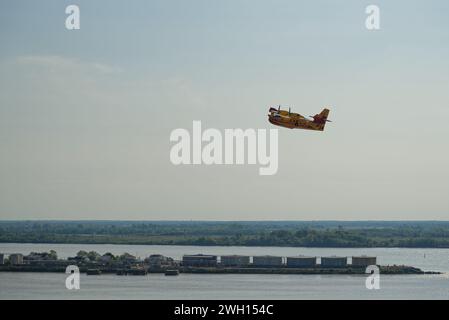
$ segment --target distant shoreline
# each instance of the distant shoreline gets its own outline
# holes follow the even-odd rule
[[[235,221],[229,222],[215,221],[60,221],[0,221],[0,243],[35,243],[58,244],[96,244],[141,245],[214,246],[275,247],[336,248],[440,248],[445,249],[449,248],[449,221],[321,221]]]
[[[38,245],[39,244],[52,245],[50,244],[59,245],[121,245],[125,246],[129,245],[146,246],[184,246],[213,247],[262,247],[285,248],[320,248],[343,249],[413,249],[449,249],[449,247],[434,247],[412,246],[340,246],[333,246],[329,245],[323,246],[314,246],[300,245],[296,246],[292,245],[237,245],[231,244],[227,245],[215,244],[201,244],[177,243],[173,244],[165,243],[144,243],[136,242],[138,243],[118,242],[46,242],[42,241],[30,242],[4,241],[0,241],[0,245],[3,244],[19,244],[17,245],[26,244],[32,245],[34,244]]]

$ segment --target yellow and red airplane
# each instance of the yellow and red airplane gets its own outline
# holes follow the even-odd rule
[[[310,116],[313,120],[306,119],[305,117],[297,113],[293,113],[289,110],[281,110],[279,105],[278,109],[270,107],[268,117],[269,122],[275,125],[293,129],[295,128],[300,129],[314,130],[323,131],[325,126],[326,122],[331,122],[330,120],[326,120],[329,114],[329,109],[325,109],[320,113],[314,116]]]

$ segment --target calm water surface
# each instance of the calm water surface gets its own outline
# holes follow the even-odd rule
[[[0,253],[13,253],[17,252],[27,254],[32,251],[41,251],[56,250],[61,258],[75,255],[79,250],[92,250],[102,253],[109,252],[116,254],[127,252],[144,258],[150,254],[159,253],[179,259],[185,254],[206,253],[219,255],[226,254],[235,254],[258,255],[267,254],[285,256],[302,254],[318,256],[335,255],[349,256],[364,254],[377,256],[379,265],[400,264],[415,266],[427,271],[441,271],[442,275],[411,275],[381,276],[381,290],[366,290],[365,285],[365,276],[327,275],[211,275],[182,274],[176,277],[167,277],[161,274],[152,274],[145,276],[121,276],[109,275],[91,276],[81,275],[81,290],[75,291],[65,289],[65,274],[45,273],[0,273],[0,299],[449,299],[449,249],[360,248],[356,249],[339,248],[245,247],[154,246],[136,245],[33,244],[0,244]]]

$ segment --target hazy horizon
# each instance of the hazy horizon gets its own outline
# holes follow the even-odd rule
[[[366,220],[337,220],[339,219],[331,220],[290,220],[286,219],[276,220],[271,219],[263,220],[208,220],[205,219],[201,220],[188,219],[182,220],[177,219],[169,220],[145,220],[133,219],[129,220],[107,219],[36,219],[0,219],[0,223],[3,222],[75,222],[73,223],[82,222],[131,222],[166,223],[178,222],[187,223],[235,223],[265,223],[269,222],[278,223],[286,222],[311,223],[384,223],[404,223],[408,224],[416,222],[417,223],[449,223],[449,220],[428,220],[424,219],[420,220],[374,220],[370,219]]]

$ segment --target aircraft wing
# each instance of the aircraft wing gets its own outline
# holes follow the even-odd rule
[[[292,113],[291,116],[293,118],[301,119],[305,119],[306,118],[301,115],[296,113]]]

